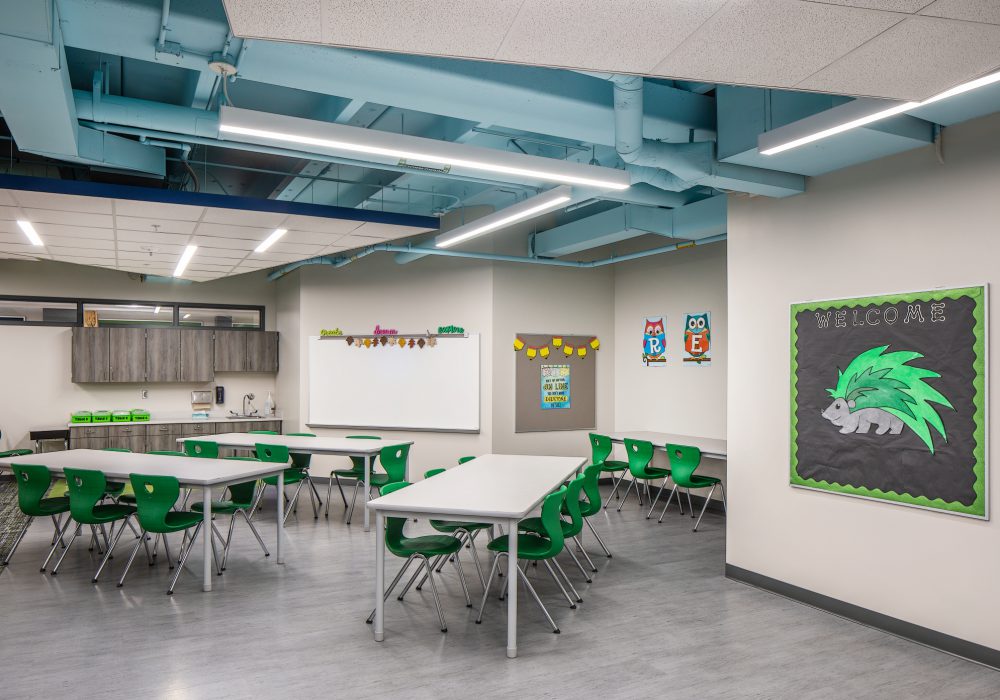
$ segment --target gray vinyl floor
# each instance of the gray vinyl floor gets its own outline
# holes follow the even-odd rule
[[[673,509],[662,525],[644,519],[632,499],[620,514],[610,510],[594,519],[615,557],[607,560],[589,535],[584,540],[599,570],[587,585],[567,558],[563,563],[585,601],[571,611],[541,567],[529,573],[563,633],[554,635],[522,588],[518,660],[505,659],[505,609],[495,596],[488,602],[483,625],[474,624],[475,612],[466,607],[452,566],[441,577],[448,634],[439,632],[429,590],[387,602],[386,642],[375,643],[365,619],[373,604],[374,534],[342,523],[342,505],[335,502],[330,520],[313,520],[308,504],[289,523],[286,565],[265,560],[248,530],[240,528],[227,570],[210,594],[200,592],[200,548],[172,597],[164,595],[169,571],[162,562],[151,568],[140,558],[124,588],[114,586],[125,554],[115,557],[106,580],[91,584],[95,556],[77,543],[56,577],[37,572],[52,529],[38,520],[0,581],[0,697],[5,698],[349,698],[486,698],[509,697],[580,698],[1000,698],[999,673],[724,579],[724,518],[709,513],[698,534]],[[462,553],[474,600],[482,593],[466,550]],[[273,552],[273,511],[261,517],[261,530]],[[390,577],[401,562],[388,556]]]

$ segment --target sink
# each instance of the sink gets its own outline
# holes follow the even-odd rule
[[[250,415],[227,415],[226,418],[234,420],[251,419],[261,419],[262,417],[256,414]]]

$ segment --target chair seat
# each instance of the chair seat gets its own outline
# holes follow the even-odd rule
[[[211,507],[212,513],[226,514],[233,515],[239,510],[249,511],[252,506],[252,503],[238,503],[231,501],[217,501],[213,500]],[[193,511],[203,512],[203,502],[196,502],[191,505]]]
[[[358,479],[364,479],[364,469],[345,468],[347,469],[337,469],[331,471],[331,476],[335,475],[339,477]]]
[[[307,478],[307,474],[305,472],[295,469],[287,469],[284,474],[284,485],[289,485],[297,483]],[[276,476],[271,476],[263,478],[262,481],[265,485],[276,486],[278,477]]]
[[[372,473],[370,482],[371,481],[370,485],[379,487],[384,486],[388,484],[393,482],[388,474],[384,473]],[[363,479],[363,473],[362,476]]]
[[[529,517],[518,522],[518,530],[527,531],[533,533],[544,534],[545,532],[541,517]],[[574,534],[572,522],[564,520],[560,520],[561,526],[564,536],[570,536]]]
[[[166,533],[176,532],[185,530],[198,524],[204,518],[202,513],[187,511],[172,511],[167,513],[165,517]]]
[[[441,532],[450,533],[461,529],[470,532],[477,530],[485,529],[491,526],[485,523],[445,521],[437,520],[431,520],[430,525],[435,529]]]
[[[390,550],[397,556],[407,557],[413,554],[419,554],[427,557],[452,554],[461,549],[462,543],[456,538],[445,535],[428,535],[411,538],[404,538],[398,543],[389,543]]]
[[[604,471],[620,471],[628,468],[628,465],[627,461],[610,460],[606,460],[600,465],[603,472]]]
[[[69,497],[58,497],[56,498],[44,498],[39,501],[34,512],[25,514],[35,517],[48,516],[63,513],[69,510]]]
[[[110,481],[106,483],[105,492],[106,495],[113,497],[120,495],[124,492],[126,484],[122,482],[112,482]]]
[[[648,466],[645,470],[646,475],[638,478],[643,479],[656,479],[671,477],[671,471],[668,469],[663,469],[661,468]]]
[[[709,487],[721,483],[721,479],[715,477],[693,474],[687,483],[679,484],[677,485],[685,488],[698,488]]]
[[[518,538],[518,549],[517,556],[526,559],[544,559],[551,556],[552,543],[549,539],[533,534],[527,534],[519,533]],[[509,552],[509,540],[508,535],[493,539],[487,546],[489,550],[497,552]]]
[[[136,512],[136,507],[124,504],[104,504],[102,505],[97,505],[93,508],[92,517],[89,522],[79,521],[83,524],[100,524],[122,519]]]

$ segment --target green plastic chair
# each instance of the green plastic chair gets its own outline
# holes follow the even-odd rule
[[[283,517],[283,523],[287,521],[287,517],[295,510],[300,492],[309,475],[298,467],[291,466],[283,471],[284,486],[297,485],[294,493],[291,498],[286,500],[286,506]],[[291,456],[287,447],[280,445],[269,445],[262,443],[256,443],[255,454],[261,462],[290,464]],[[262,501],[265,489],[268,485],[277,488],[278,476],[271,476],[261,479],[262,488],[258,492],[257,499],[249,515],[252,519]],[[318,518],[318,510],[313,502],[314,518]]]
[[[323,507],[323,503],[309,471],[311,463],[311,454],[291,452],[290,455],[293,467],[299,468],[305,473],[307,482],[310,489],[309,492],[310,500],[315,502],[314,509]],[[307,437],[317,437],[316,434],[305,432],[287,433],[288,436]]]
[[[593,516],[602,511],[601,496],[599,490],[599,479],[603,470],[600,465],[590,465],[584,469],[583,492],[586,498],[580,501],[580,511],[585,523],[597,540],[607,557],[611,558],[612,554],[590,521]]]
[[[108,481],[106,496],[118,500],[126,491],[127,484],[123,482]],[[132,452],[129,448],[107,447],[101,450],[107,452],[130,453]]]
[[[599,466],[601,470],[612,473],[621,472],[614,482],[612,491],[604,505],[607,509],[612,497],[618,496],[618,488],[628,469],[628,462],[608,459],[613,451],[613,444],[609,436],[590,432],[589,436],[592,452],[591,466]]]
[[[381,448],[378,459],[384,469],[384,473],[377,473],[372,470],[370,483],[365,485],[369,489],[373,487],[380,489],[389,484],[404,481],[406,477],[407,462],[410,445],[396,445]],[[346,524],[350,524],[353,514],[359,488],[363,483],[363,464],[362,466],[361,479],[356,481],[354,493],[351,501],[351,505],[346,518]],[[374,462],[371,468],[374,469]]]
[[[209,459],[215,459],[219,458],[219,446],[217,442],[198,440],[186,440],[183,444],[185,456],[197,457]]]
[[[594,572],[598,570],[583,548],[578,538],[583,529],[583,519],[580,506],[580,494],[583,488],[585,476],[581,474],[570,481],[566,488],[565,497],[560,511],[563,516],[568,516],[569,520],[561,518],[560,523],[564,540],[574,542],[584,555]],[[518,531],[538,533],[544,536],[545,526],[541,517],[530,517],[518,522]],[[570,546],[565,546],[564,550],[568,553],[588,583],[592,582],[592,578],[582,565]],[[578,603],[583,601],[571,583],[570,585]],[[569,580],[560,568],[560,573]]]
[[[7,458],[23,456],[34,454],[31,449],[26,449],[23,448],[19,449],[15,449],[3,451],[0,451],[0,458]]]
[[[250,519],[249,514],[253,507],[258,481],[254,480],[228,486],[227,491],[229,496],[228,500],[213,500],[211,508],[213,514],[225,514],[231,516],[230,524],[227,536],[223,538],[216,530],[216,534],[223,543],[224,547],[220,570],[225,572],[237,515],[241,515],[253,533],[264,553],[265,557],[269,557],[269,552],[260,534]],[[225,458],[231,460],[260,462],[256,457],[232,456]],[[203,513],[204,503],[197,502],[192,505],[192,510]]]
[[[329,517],[329,506],[332,494],[332,486],[335,481],[344,503],[346,518],[346,524],[350,524],[351,518],[359,486],[364,481],[365,465],[365,458],[360,456],[350,456],[352,467],[348,469],[335,469],[330,472],[331,479],[328,483],[328,497],[325,517]],[[349,506],[340,481],[341,477],[355,480],[355,489],[351,504]],[[370,440],[381,440],[380,436],[364,435],[350,435],[345,439]],[[375,459],[374,456],[371,460],[371,473],[375,473]]]
[[[646,487],[648,496],[648,482],[657,479],[663,479],[665,484],[670,475],[670,470],[651,466],[654,450],[652,442],[642,440],[624,439],[625,446],[628,457],[628,468],[632,478],[622,497],[618,509],[619,513],[634,485],[640,507],[642,504],[640,485],[641,481]]]
[[[194,546],[203,524],[203,513],[173,509],[180,496],[180,486],[176,477],[130,474],[130,480],[137,499],[137,507],[136,516],[142,529],[139,540],[133,548],[117,586],[122,587],[140,546],[146,542],[148,533],[156,534],[162,538],[168,562],[172,568],[167,535],[194,529],[190,537],[182,541],[176,568],[167,590],[167,595],[172,595],[179,576]],[[214,554],[215,543],[213,539],[212,544]],[[216,561],[217,572],[221,572]]]
[[[449,535],[429,535],[417,537],[408,537],[403,533],[407,518],[387,517],[385,521],[385,543],[388,550],[395,556],[407,559],[385,593],[386,601],[413,561],[420,562],[414,577],[422,570],[426,572],[431,589],[442,632],[447,632],[447,626],[438,594],[433,572],[432,558],[448,558],[458,553],[464,544],[457,538]],[[451,559],[459,573],[467,608],[472,604],[461,563],[457,555]],[[383,485],[379,492],[383,496],[411,485],[407,482],[399,480]],[[376,614],[374,610],[365,622],[372,623]]]
[[[77,524],[73,535],[51,572],[55,576],[60,566],[73,543],[81,533],[83,525],[88,525],[96,542],[99,528],[105,543],[106,551],[92,579],[96,583],[125,530],[125,526],[137,510],[129,505],[116,503],[110,504],[101,504],[108,490],[108,484],[104,474],[96,470],[65,468],[64,472],[68,487],[71,517]],[[113,532],[115,522],[120,525],[117,533]],[[112,525],[110,537],[105,526]],[[145,544],[145,538],[141,538],[141,543]]]
[[[32,522],[38,517],[51,517],[54,527],[53,543],[40,569],[45,571],[51,558],[61,543],[63,534],[72,519],[66,517],[64,523],[62,516],[70,511],[69,497],[44,498],[50,487],[52,479],[49,469],[41,465],[14,464],[10,467],[17,482],[18,506],[26,519],[10,550],[2,562],[4,568],[8,565]],[[23,453],[15,456],[25,456]]]
[[[543,534],[527,533],[519,533],[517,537],[517,557],[529,561],[542,561],[557,584],[572,608],[576,609],[576,603],[572,600],[556,574],[551,563],[564,547],[563,531],[560,521],[560,512],[566,496],[566,487],[564,486],[544,498],[541,511]],[[509,556],[509,536],[503,535],[490,541],[488,549],[496,553],[489,576],[489,584],[484,592],[476,622],[481,624],[486,601],[494,578],[497,574],[501,558]],[[525,574],[520,567],[516,567],[520,579],[547,619],[554,633],[560,633],[559,629]],[[510,581],[506,580],[506,585],[510,586]]]
[[[458,464],[460,465],[473,460],[477,457],[473,456],[464,456],[458,458]]]
[[[661,522],[672,497],[679,487],[687,489],[692,518],[694,517],[693,508],[690,502],[690,488],[710,488],[692,532],[696,532],[716,487],[720,487],[723,498],[724,512],[728,512],[724,486],[719,478],[693,474],[701,462],[701,451],[697,447],[672,444],[667,443],[666,449],[671,466],[672,478],[675,484],[658,521]],[[681,497],[678,493],[678,505]]]

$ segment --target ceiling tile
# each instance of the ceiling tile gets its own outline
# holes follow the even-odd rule
[[[141,217],[172,220],[196,221],[203,215],[204,207],[197,206],[152,202],[115,199],[115,213],[120,216]]]
[[[248,251],[254,249],[266,235],[258,239],[249,239],[202,235],[198,234],[192,238],[192,243],[199,246]]]
[[[310,245],[286,243],[284,239],[279,242],[272,245],[267,251],[283,253],[296,254],[307,256],[316,254],[324,247],[321,245]],[[255,253],[251,253],[251,257],[259,254]]]
[[[654,69],[654,73],[712,82],[726,82],[767,86],[788,86],[800,82],[830,63],[902,20],[902,15],[792,0],[733,1],[716,14]]]
[[[405,53],[409,52],[457,56],[482,54],[493,57],[524,0],[409,0],[404,3],[397,0],[324,0],[322,16],[322,42],[329,44],[353,47],[359,46]]]
[[[139,261],[143,261],[155,263],[169,264],[176,266],[179,256],[173,253],[163,252],[150,254],[146,252],[138,251],[128,251],[120,250],[117,255],[119,261],[128,260]]]
[[[208,208],[201,220],[202,222],[266,228],[272,229],[280,225],[289,215],[282,213],[253,211],[233,209]]]
[[[291,231],[296,230],[335,234],[342,234],[351,232],[364,222],[344,219],[326,218],[296,215],[292,215],[285,221],[285,227]]]
[[[160,242],[126,241],[119,240],[116,247],[119,251],[142,252],[147,254],[151,251],[155,253],[167,253],[175,255],[179,255],[183,250],[185,246],[181,244],[166,243]]]
[[[230,271],[235,266],[231,265],[224,265],[200,263],[196,265],[193,261],[187,270],[194,273],[199,272],[221,272],[225,273]]]
[[[24,191],[16,191],[13,196],[21,206],[29,208],[57,210],[83,213],[112,214],[112,200],[98,197],[82,196],[42,192]]]
[[[124,216],[119,213],[115,218],[117,228],[130,230],[182,234],[192,234],[197,224],[192,221],[163,218],[155,218]]]
[[[387,240],[401,238],[430,231],[431,229],[399,226],[372,222],[369,222],[364,224],[352,233],[352,235],[365,236]]]
[[[113,229],[109,228],[94,228],[59,224],[39,223],[35,227],[39,234],[44,238],[51,236],[59,236],[72,237],[82,239],[101,239],[112,240],[115,234]]]
[[[250,260],[248,259],[238,265],[236,269],[241,271],[264,269],[275,267],[281,264],[273,261],[255,260]]]
[[[928,4],[929,0],[809,0],[811,1],[858,8],[880,10],[910,14],[918,12]]]
[[[199,235],[223,237],[237,239],[253,240],[259,243],[272,233],[274,229],[260,227],[238,226],[225,224],[211,223],[200,223],[195,231]]]
[[[92,250],[114,250],[115,246],[115,242],[110,239],[91,239],[68,236],[54,236],[46,235],[43,239],[47,247],[59,246],[66,247],[73,247]]]
[[[14,198],[13,191],[4,189],[0,189],[0,206],[17,206],[17,202]]]
[[[0,220],[13,221],[19,220],[24,216],[19,207],[15,206],[0,206]]]
[[[354,235],[345,236],[338,240],[335,245],[344,248],[352,248],[376,244],[384,242],[385,239]]]
[[[294,262],[302,259],[306,256],[296,254],[278,253],[270,251],[263,253],[256,253],[249,259],[255,259],[263,261],[272,261],[273,264],[284,262]]]
[[[53,257],[64,258],[68,257],[86,259],[90,258],[102,260],[114,259],[115,255],[114,251],[103,251],[90,248],[79,248],[67,246],[47,246],[47,250],[51,253]]]
[[[152,231],[146,231],[124,230],[119,228],[117,232],[117,240],[122,241],[147,242],[155,244],[160,243],[176,245],[185,245],[190,237],[188,234],[157,233]]]
[[[937,0],[922,10],[918,14],[985,23],[1000,24],[1000,3],[996,0]]]
[[[20,243],[16,242],[12,243],[0,243],[0,249],[8,252],[31,255],[38,256],[48,256],[48,251],[43,247],[39,247],[31,245],[26,242]]]
[[[196,259],[201,256],[231,260],[238,262],[244,258],[248,251],[244,251],[232,249],[204,247],[200,247],[195,254]]]
[[[727,0],[677,0],[673,2],[657,2],[648,0],[594,1],[586,3],[587,11],[582,13],[580,0],[526,0],[496,55],[496,59],[535,63],[552,66],[574,66],[587,65],[596,70],[647,73],[725,4]],[[621,21],[625,17],[643,18],[634,22]]]
[[[922,100],[978,76],[1000,65],[1000,26],[914,16],[907,19],[862,47],[801,82],[797,87],[848,94],[858,94],[865,90],[871,90],[878,94],[896,93],[900,99]]]
[[[270,38],[317,43],[321,41],[322,21],[322,0],[242,0],[238,3],[227,6],[229,20],[232,24],[233,31],[239,36],[260,36],[264,30]]]
[[[309,231],[300,231],[290,230],[281,240],[286,243],[291,243],[315,245],[329,245],[344,235],[343,233],[321,233]],[[1,231],[4,222],[0,222],[0,229]],[[16,228],[16,224],[10,223],[9,225]]]
[[[43,209],[23,208],[25,216],[34,223],[47,223],[100,228],[113,228],[113,217],[110,215],[60,211]]]

